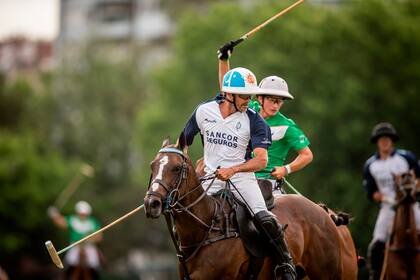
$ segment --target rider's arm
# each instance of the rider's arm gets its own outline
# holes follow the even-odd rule
[[[190,146],[193,142],[195,136],[200,130],[200,128],[197,121],[197,110],[200,108],[197,108],[193,113],[185,126],[185,127],[183,131],[184,137],[185,137],[187,146]]]
[[[227,168],[221,168],[217,170],[218,178],[222,180],[226,180],[228,179],[237,173],[242,172],[255,172],[260,170],[266,167],[268,162],[268,156],[267,149],[258,147],[253,150],[254,156],[253,158],[241,164]]]
[[[219,72],[218,70],[219,76],[219,83],[220,91],[222,88],[224,75],[230,70],[229,62],[229,58],[231,55],[233,51],[234,47],[234,43],[235,42],[231,41],[223,45],[217,52],[219,61]]]
[[[372,195],[372,200],[379,203],[382,201],[383,197],[383,196],[379,191],[375,191]]]
[[[48,215],[52,220],[54,224],[60,228],[65,229],[67,229],[67,222],[65,218],[59,211],[55,206],[50,206],[47,211]]]
[[[282,178],[287,175],[293,172],[295,172],[302,169],[303,168],[311,162],[313,158],[313,154],[309,147],[305,147],[297,151],[298,155],[290,164],[288,164],[290,170],[287,170],[286,166],[277,166],[275,167],[275,171],[271,173],[272,176],[278,179]]]
[[[223,80],[224,75],[230,70],[229,60],[223,60],[219,59],[219,68],[218,72],[219,76],[219,84],[220,90],[222,90]]]
[[[231,167],[235,173],[242,172],[255,172],[260,170],[266,167],[268,162],[268,154],[267,149],[263,148],[255,148],[253,151],[254,157],[251,159],[242,164],[235,166]]]
[[[99,233],[97,234],[91,238],[90,237],[89,241],[97,243],[102,241],[103,240],[103,236],[102,233]]]
[[[372,158],[365,163],[363,170],[363,186],[367,194],[368,199],[378,202],[382,201],[382,196],[378,189],[376,182],[372,175],[370,171],[370,165],[372,162]]]

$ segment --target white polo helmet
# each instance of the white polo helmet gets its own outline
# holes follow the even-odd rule
[[[223,78],[223,82],[222,91],[225,92],[235,94],[241,94],[250,95],[259,94],[260,92],[255,75],[249,70],[245,68],[241,67],[236,68],[232,69],[225,74]]]
[[[84,215],[90,215],[92,210],[90,204],[85,201],[80,201],[76,203],[75,207],[75,211],[77,214]]]
[[[287,99],[294,99],[294,97],[290,94],[288,90],[288,86],[285,80],[277,76],[270,76],[265,78],[260,82],[259,86],[261,95],[267,95],[278,96],[283,97]]]

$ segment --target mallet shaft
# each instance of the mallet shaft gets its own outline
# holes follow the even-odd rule
[[[286,8],[281,11],[275,15],[265,21],[264,22],[245,34],[237,40],[234,42],[234,46],[235,46],[247,39],[250,35],[251,36],[263,28],[267,25],[272,21],[276,19],[284,14],[288,12],[292,9],[304,2],[304,0],[298,0],[298,1]]]
[[[75,246],[98,234],[104,231],[110,227],[116,224],[130,216],[142,209],[144,206],[145,205],[141,205],[123,216],[114,221],[95,232],[94,232],[78,241],[68,246],[57,252],[57,254],[60,254],[65,252]]]

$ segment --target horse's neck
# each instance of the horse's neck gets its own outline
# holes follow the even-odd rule
[[[210,226],[214,215],[215,207],[213,200],[208,195],[204,194],[204,189],[200,186],[198,189],[183,199],[180,203],[185,207],[195,203],[189,210],[176,213],[175,219],[176,229],[182,244],[186,245],[201,241],[209,229],[200,222],[202,222]],[[190,190],[201,183],[198,179],[190,183]],[[205,196],[199,200],[201,201],[196,202],[203,194]],[[188,211],[192,213],[191,215]]]
[[[414,246],[419,246],[419,240],[417,234],[416,226],[413,208],[413,204],[409,203],[404,203],[398,207],[394,222],[394,235],[393,242],[394,246],[399,247],[408,248]]]

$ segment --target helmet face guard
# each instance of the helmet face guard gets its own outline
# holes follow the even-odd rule
[[[379,123],[373,128],[370,139],[372,143],[376,143],[380,137],[385,136],[387,136],[391,138],[393,142],[399,141],[399,137],[395,129],[392,125],[392,124],[385,122],[381,122],[383,123]]]
[[[223,80],[222,91],[226,93],[246,95],[255,95],[260,93],[259,87],[257,85],[257,80],[254,74],[249,70],[240,66],[229,71],[224,75]]]

